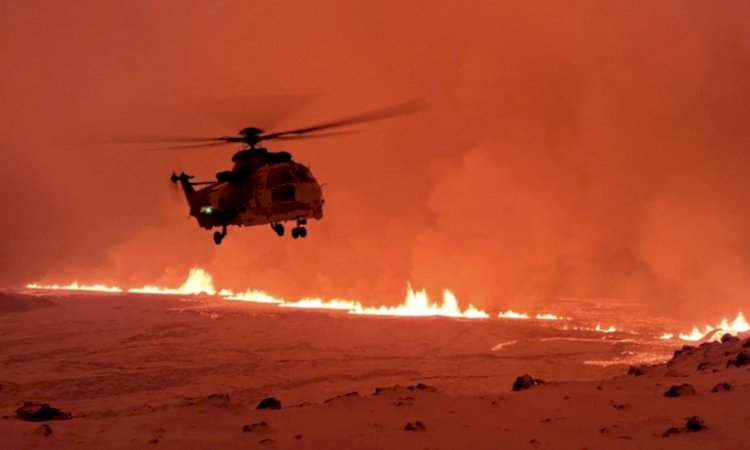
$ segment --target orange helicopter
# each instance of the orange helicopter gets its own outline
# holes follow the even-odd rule
[[[213,234],[213,242],[219,246],[226,236],[228,226],[252,226],[269,224],[278,237],[285,234],[285,222],[294,222],[291,232],[292,239],[305,238],[308,233],[306,225],[309,219],[322,220],[324,201],[321,186],[308,167],[293,160],[292,155],[285,151],[270,151],[260,145],[263,141],[303,139],[336,135],[342,132],[321,132],[327,130],[413,113],[423,108],[421,101],[413,101],[321,124],[285,131],[267,133],[256,127],[247,127],[239,131],[238,135],[211,138],[197,137],[164,137],[140,142],[181,143],[192,142],[192,144],[155,148],[159,150],[209,147],[237,143],[243,147],[232,156],[233,168],[217,173],[215,181],[191,181],[193,176],[183,173],[171,175],[171,182],[181,186],[190,208],[190,216],[195,217],[201,227],[208,230],[221,228]]]

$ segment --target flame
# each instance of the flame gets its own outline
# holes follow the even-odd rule
[[[481,318],[490,318],[487,313],[474,307],[470,304],[466,310],[461,311],[455,294],[447,289],[443,291],[443,300],[442,304],[432,303],[424,289],[419,291],[414,291],[411,286],[407,286],[407,294],[404,303],[395,307],[382,306],[378,307],[364,307],[357,302],[357,307],[349,311],[351,314],[370,315],[407,316],[415,317],[436,316],[476,319]]]
[[[239,294],[227,289],[216,290],[212,276],[203,269],[195,267],[190,269],[187,280],[178,288],[169,288],[154,286],[126,289],[129,293],[149,294],[196,295],[200,294],[217,295],[226,299],[271,304],[286,308],[327,309],[345,311],[351,314],[421,317],[434,316],[475,319],[491,317],[486,312],[471,305],[462,310],[454,293],[449,290],[443,290],[442,303],[433,302],[424,289],[417,291],[407,284],[406,298],[403,303],[397,306],[366,307],[356,300],[309,298],[293,301],[278,298],[259,290],[248,290]],[[694,327],[689,333],[679,333],[678,338],[687,341],[695,341],[706,339],[709,334],[714,333],[712,339],[719,339],[722,333],[736,334],[750,331],[750,324],[741,311],[731,323],[725,316],[717,326]],[[30,289],[63,290],[114,293],[125,292],[121,288],[102,284],[84,285],[76,281],[67,285],[42,285],[34,282],[25,286]],[[614,325],[604,328],[598,323],[594,328],[564,324],[562,330],[589,331],[604,333],[614,333],[619,330]],[[498,313],[497,317],[503,319],[530,319],[532,316],[527,313],[510,310]],[[537,320],[553,321],[570,319],[550,313],[536,313],[533,318]],[[664,333],[659,339],[668,340],[675,336],[671,333]]]
[[[566,318],[549,313],[543,313],[539,314],[536,314],[535,318],[538,320],[549,320],[553,321],[558,320],[563,320]]]
[[[101,284],[86,285],[80,284],[76,281],[75,281],[67,285],[42,285],[35,283],[27,284],[25,288],[33,289],[56,290],[86,291],[96,292],[117,293],[124,292],[121,288],[114,286],[108,286]]]
[[[229,295],[219,294],[230,300],[247,301],[251,302],[273,304],[282,304],[286,301],[272,296],[262,291],[258,290],[248,290],[243,293],[233,294],[229,291]],[[221,291],[226,292],[226,289]]]
[[[528,314],[515,312],[511,310],[509,310],[505,312],[500,312],[498,315],[499,318],[508,319],[529,319],[530,317]]]
[[[714,339],[720,339],[721,332],[736,335],[745,332],[750,331],[750,325],[742,312],[740,311],[732,322],[730,323],[726,317],[722,318],[721,322],[715,326],[705,325],[702,332],[698,327],[693,327],[690,333],[679,333],[679,339],[687,341],[698,341],[703,339],[713,332],[718,332],[714,334]]]
[[[593,331],[605,333],[614,333],[618,331],[614,326],[611,326],[607,328],[602,328],[598,323],[593,330]]]
[[[201,294],[216,295],[217,291],[214,288],[212,276],[204,270],[199,268],[191,268],[187,280],[179,288],[175,289],[152,286],[147,286],[140,288],[132,288],[127,291],[131,293],[150,294],[164,294],[197,295]],[[231,291],[223,291],[226,293],[231,293]]]
[[[278,306],[286,308],[329,309],[336,310],[351,311],[357,308],[361,308],[361,304],[359,302],[348,300],[333,299],[329,300],[324,300],[317,298],[306,298],[293,302],[283,302]]]

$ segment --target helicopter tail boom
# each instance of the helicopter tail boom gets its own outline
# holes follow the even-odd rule
[[[182,172],[178,175],[173,173],[170,178],[171,182],[175,184],[179,182],[186,197],[189,203],[195,192],[193,185],[190,181],[193,177],[193,176],[185,174],[186,173]]]

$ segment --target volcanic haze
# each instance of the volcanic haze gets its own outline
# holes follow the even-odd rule
[[[90,282],[125,285],[174,284],[195,264],[208,269],[221,285],[240,291],[252,286],[288,297],[358,298],[371,304],[398,304],[407,281],[436,293],[445,287],[483,309],[524,308],[556,297],[631,298],[686,316],[735,314],[750,296],[750,182],[750,3],[741,1],[585,2],[294,1],[70,2],[4,2],[0,7],[0,153],[0,233],[0,286],[15,287],[31,282]],[[413,98],[424,98],[431,107],[423,114],[373,124],[352,135],[268,147],[291,150],[325,185],[325,219],[311,224],[307,240],[278,239],[268,228],[232,229],[224,245],[215,248],[208,234],[186,219],[187,206],[171,203],[166,180],[173,170],[183,170],[207,180],[228,166],[233,149],[175,152],[144,152],[138,147],[93,145],[100,137],[127,133],[223,136],[248,125],[277,130],[333,119]]]

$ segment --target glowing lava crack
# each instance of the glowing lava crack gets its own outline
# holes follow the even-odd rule
[[[449,290],[444,290],[441,304],[431,301],[424,289],[416,291],[408,284],[405,301],[397,306],[365,307],[357,300],[306,298],[296,301],[288,301],[258,290],[248,290],[239,294],[226,289],[217,290],[214,286],[212,276],[201,268],[191,268],[186,282],[176,289],[153,286],[126,289],[128,293],[143,294],[191,295],[217,295],[229,300],[273,304],[283,308],[320,309],[340,310],[356,315],[372,315],[414,317],[425,317],[436,316],[471,319],[488,319],[490,314],[471,305],[462,310],[454,293]],[[679,333],[679,338],[686,341],[712,340],[719,339],[723,333],[735,334],[750,331],[750,325],[741,311],[732,322],[725,318],[715,326],[706,325],[701,329],[695,326],[690,333]],[[121,293],[126,291],[118,287],[99,284],[86,285],[75,282],[67,285],[44,285],[33,283],[25,287],[32,289],[97,292],[108,293]],[[568,321],[571,319],[548,313],[538,313],[534,315],[509,310],[496,314],[499,319],[550,321]],[[614,333],[620,331],[613,326],[605,328],[598,324],[594,327],[569,326],[565,324],[562,329],[576,331],[592,331],[602,333]],[[664,333],[660,339],[668,340],[674,337],[674,333]]]

